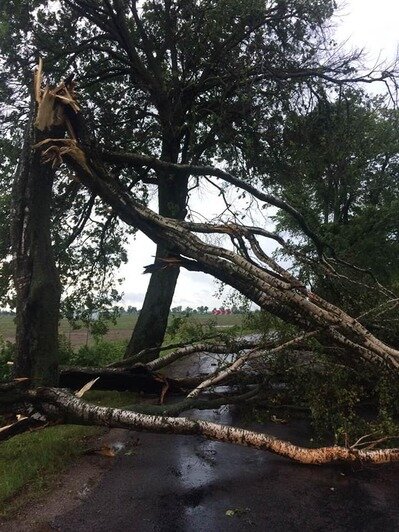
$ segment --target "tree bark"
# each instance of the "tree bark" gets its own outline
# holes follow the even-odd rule
[[[52,248],[50,227],[52,192],[54,173],[51,165],[42,165],[39,150],[32,150],[32,146],[44,139],[45,135],[34,128],[34,114],[32,110],[24,137],[23,147],[12,191],[12,208],[11,237],[13,256],[13,275],[16,294],[16,352],[14,365],[16,377],[28,377],[34,385],[55,385],[58,380],[58,333],[59,311],[61,288]],[[54,130],[51,135],[57,136]]]
[[[33,404],[35,408],[44,414],[67,423],[76,423],[86,425],[106,426],[112,428],[121,428],[154,433],[160,433],[202,436],[206,439],[240,445],[271,452],[302,464],[313,464],[317,465],[339,463],[371,463],[380,464],[399,461],[399,448],[394,448],[370,450],[357,448],[356,445],[349,447],[334,446],[317,448],[308,448],[299,446],[264,433],[257,432],[196,419],[147,414],[114,408],[97,406],[89,404],[73,395],[66,390],[50,388],[43,388],[35,390],[29,390],[25,393],[24,400]]]
[[[125,353],[125,358],[129,358],[143,351],[153,347],[160,347],[164,339],[169,313],[179,274],[179,268],[165,268],[152,273],[142,308]],[[188,177],[177,176],[172,172],[167,172],[161,170],[157,171],[158,189],[159,215],[184,221],[186,214],[187,188]],[[173,252],[173,247],[166,247],[158,244],[155,260],[170,257]],[[158,350],[142,354],[137,362],[145,363],[155,359],[159,356]],[[173,163],[176,159],[176,150],[172,148],[168,150],[164,149],[164,157]]]

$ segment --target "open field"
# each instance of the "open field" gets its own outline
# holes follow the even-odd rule
[[[116,325],[110,323],[108,334],[104,337],[108,340],[128,340],[130,336],[137,319],[137,315],[124,315],[118,318]],[[87,329],[83,328],[74,331],[70,326],[67,320],[63,319],[60,323],[60,333],[65,335],[73,347],[78,347],[86,344],[91,343],[92,339]],[[216,326],[222,328],[236,326],[241,326],[243,321],[243,315],[224,315],[214,316],[210,314],[192,315],[192,319],[201,323],[208,323],[211,319]],[[15,325],[13,316],[0,316],[0,336],[9,341],[14,342],[15,334]]]

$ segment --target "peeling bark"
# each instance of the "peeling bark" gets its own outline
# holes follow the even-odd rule
[[[165,433],[185,435],[200,435],[210,440],[236,444],[267,451],[287,458],[298,463],[318,465],[336,463],[366,463],[380,464],[399,461],[399,448],[371,450],[364,450],[335,446],[316,448],[310,448],[302,447],[266,434],[235,427],[222,425],[206,421],[177,417],[156,416],[107,407],[93,406],[74,396],[65,390],[48,388],[27,391],[27,396],[37,408],[45,414],[54,415],[54,407],[63,420],[67,422],[127,429],[157,433]]]

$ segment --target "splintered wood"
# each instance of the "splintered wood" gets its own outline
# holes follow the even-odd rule
[[[73,159],[86,171],[90,173],[84,153],[78,146],[76,133],[69,117],[72,117],[80,111],[80,108],[76,101],[75,88],[75,84],[71,78],[63,81],[53,89],[47,85],[42,89],[43,75],[43,63],[41,58],[34,74],[34,94],[37,105],[37,111],[35,123],[35,127],[42,132],[49,131],[53,128],[58,127],[64,127],[67,133],[69,138],[49,138],[37,143],[32,147],[35,149],[41,148],[42,163],[47,164],[51,164],[54,169],[63,162],[63,157],[67,155]]]
[[[50,138],[42,141],[34,145],[33,148],[39,148],[48,145],[48,147],[42,151],[41,155],[43,163],[51,163],[53,168],[59,166],[63,161],[63,156],[68,155],[74,159],[83,169],[89,173],[91,172],[87,164],[85,156],[82,150],[79,148],[75,139],[66,138],[62,139]]]
[[[80,109],[75,98],[74,82],[72,80],[67,82],[63,81],[55,88],[51,88],[47,85],[42,89],[43,73],[43,63],[41,58],[34,74],[34,93],[38,108],[35,124],[36,128],[42,131],[50,130],[52,127],[65,125],[71,138],[76,139],[71,123],[65,111],[67,106],[76,114]]]

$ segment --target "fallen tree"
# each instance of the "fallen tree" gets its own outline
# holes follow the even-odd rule
[[[234,287],[262,308],[306,330],[318,329],[336,345],[344,347],[353,359],[385,367],[396,374],[399,367],[399,352],[376,338],[357,320],[315,294],[302,284],[264,252],[257,238],[259,231],[229,223],[224,229],[231,237],[239,239],[241,246],[241,254],[204,242],[194,232],[202,233],[206,225],[206,232],[218,232],[218,228],[213,231],[212,224],[190,224],[190,231],[185,223],[163,217],[136,202],[125,188],[115,179],[109,177],[104,167],[95,158],[95,154],[73,143],[73,151],[66,154],[65,159],[84,185],[97,194],[127,223],[139,228],[154,241],[174,246],[179,253],[177,264],[192,271],[203,271]],[[82,166],[78,160],[83,156],[86,163]],[[255,256],[256,261],[248,255],[252,251]],[[63,142],[54,141],[55,148]]]
[[[74,173],[79,182],[101,198],[124,222],[141,230],[160,246],[174,250],[173,260],[156,257],[162,268],[181,268],[208,273],[235,288],[265,310],[294,325],[304,332],[292,338],[263,344],[241,343],[234,358],[211,374],[173,382],[164,377],[159,377],[156,371],[182,357],[198,351],[231,352],[231,346],[201,345],[180,349],[161,360],[131,367],[96,369],[78,368],[65,370],[64,379],[80,380],[80,384],[92,377],[127,379],[136,377],[154,387],[154,391],[161,394],[161,404],[172,383],[177,389],[189,391],[187,397],[175,405],[158,405],[158,417],[148,414],[155,405],[136,407],[136,412],[89,405],[66,390],[53,388],[32,388],[10,384],[0,388],[0,404],[3,411],[27,413],[32,409],[55,421],[100,425],[158,432],[200,435],[213,440],[235,443],[267,450],[299,462],[320,464],[341,461],[348,462],[365,461],[373,464],[399,460],[399,449],[370,450],[366,447],[375,443],[365,439],[351,446],[313,449],[302,448],[263,434],[196,420],[167,416],[171,411],[174,415],[193,408],[210,408],[255,398],[258,388],[236,394],[208,399],[197,398],[204,391],[229,381],[251,360],[291,348],[312,337],[335,348],[333,354],[339,353],[339,362],[359,372],[366,365],[376,372],[385,371],[398,380],[399,352],[373,335],[357,320],[311,291],[263,250],[259,237],[274,239],[284,246],[284,242],[279,235],[266,232],[262,228],[243,226],[236,223],[218,224],[185,222],[161,216],[136,201],[130,192],[115,176],[111,176],[99,150],[87,132],[78,138],[74,133],[77,122],[80,133],[86,130],[83,115],[74,108],[75,116],[67,121],[70,138],[46,138],[34,147],[43,155],[43,164],[55,165],[65,162]],[[251,193],[260,200],[276,205],[293,215],[310,237],[316,242],[322,265],[331,275],[336,273],[324,252],[326,247],[322,240],[307,227],[306,222],[289,204],[264,193],[218,169],[172,165],[176,174],[214,175]],[[231,239],[236,251],[207,243],[197,235],[226,233]],[[151,159],[151,164],[170,164]],[[124,154],[124,162],[130,159]],[[150,164],[146,158],[142,164]],[[65,105],[72,106],[69,100]]]
[[[53,388],[39,388],[20,391],[19,396],[13,396],[13,408],[18,402],[29,403],[43,414],[59,422],[95,425],[159,433],[170,433],[184,435],[199,435],[211,440],[242,445],[271,452],[290,459],[298,463],[309,464],[351,463],[362,462],[376,464],[399,461],[399,448],[371,450],[363,449],[360,441],[348,448],[338,446],[315,448],[304,448],[279,439],[269,435],[234,427],[222,425],[205,421],[179,417],[158,416],[113,408],[96,406],[90,404],[78,398],[66,390]],[[4,397],[0,396],[0,404],[5,405]],[[369,441],[363,442],[364,446],[371,445]]]

